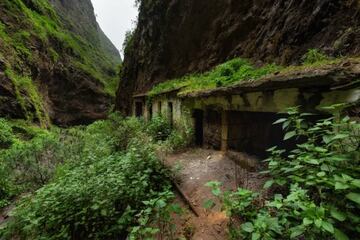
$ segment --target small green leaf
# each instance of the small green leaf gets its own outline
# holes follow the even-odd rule
[[[280,119],[279,119],[272,124],[274,125],[279,124],[284,122],[288,120],[286,118],[282,118]]]
[[[346,219],[346,215],[343,213],[339,211],[334,207],[332,207],[330,212],[332,217],[340,221],[344,221]]]
[[[268,180],[264,185],[264,189],[268,189],[269,188],[274,184],[274,180]]]
[[[350,183],[354,186],[360,188],[360,180],[359,179],[355,179]]]
[[[252,234],[252,240],[256,240],[260,239],[261,235],[257,232],[253,233]]]
[[[347,184],[345,184],[341,182],[336,182],[335,185],[335,190],[342,190],[350,188],[349,187],[349,185]]]
[[[319,165],[320,164],[318,160],[316,159],[310,159],[305,161],[307,162],[307,163],[315,165]]]
[[[346,197],[352,201],[355,202],[360,205],[360,195],[359,193],[355,193],[353,192],[346,195]]]
[[[346,235],[345,233],[344,233],[340,230],[336,228],[334,230],[334,236],[336,240],[349,240],[349,239]]]
[[[293,138],[295,135],[296,137],[296,132],[295,131],[291,131],[291,132],[286,133],[284,137],[284,140],[287,140]]]
[[[211,191],[214,196],[220,196],[221,192],[222,191],[218,188],[214,188],[216,189],[212,189]]]
[[[206,209],[210,209],[214,207],[215,206],[215,202],[213,200],[209,199],[207,200],[203,203],[203,207]]]
[[[320,219],[316,219],[315,221],[315,225],[319,228],[322,226],[322,220]]]
[[[313,222],[313,220],[306,218],[304,218],[303,221],[303,225],[307,226],[312,224]]]
[[[334,228],[332,224],[328,222],[324,221],[322,223],[322,228],[331,233],[334,233]]]
[[[254,227],[252,223],[251,222],[247,222],[243,224],[242,223],[241,227],[245,232],[252,233],[254,231]]]
[[[326,173],[322,171],[323,172],[318,172],[317,175],[319,177],[323,177],[327,174]]]
[[[302,233],[303,235],[304,229],[305,228],[299,227],[295,227],[290,229],[291,233],[290,238],[293,239],[301,235]]]

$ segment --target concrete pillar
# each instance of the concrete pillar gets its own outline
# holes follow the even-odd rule
[[[221,114],[221,151],[226,152],[228,149],[228,112],[226,111],[222,111]]]

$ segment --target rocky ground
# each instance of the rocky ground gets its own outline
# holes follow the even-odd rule
[[[175,222],[178,236],[185,237],[185,239],[202,240],[211,240],[228,239],[227,225],[229,220],[224,211],[222,211],[220,202],[212,194],[209,187],[206,187],[205,184],[210,181],[218,181],[223,183],[222,190],[234,190],[238,187],[245,187],[255,191],[260,189],[266,178],[261,175],[257,172],[249,172],[239,167],[223,153],[218,151],[202,149],[192,149],[185,152],[171,155],[166,158],[165,163],[173,169],[175,169],[177,182],[179,180],[179,187],[185,194],[190,202],[191,202],[199,214],[199,218],[191,211],[186,211],[181,217],[175,217]],[[215,200],[216,205],[212,209],[208,210],[203,207],[204,202],[209,199]],[[188,206],[178,194],[176,202],[185,208]]]

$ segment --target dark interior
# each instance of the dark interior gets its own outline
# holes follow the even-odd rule
[[[274,113],[256,112],[246,112],[230,111],[228,114],[229,125],[228,134],[228,147],[232,150],[244,152],[261,157],[266,157],[267,153],[266,150],[274,146],[277,146],[283,149],[292,149],[295,145],[294,141],[289,140],[283,142],[284,134],[281,124],[273,125],[274,121],[286,116]]]
[[[193,114],[195,130],[195,144],[198,146],[203,146],[203,122],[204,112],[201,110],[194,110]]]
[[[138,117],[142,117],[143,115],[143,103],[138,101],[139,102],[135,102],[135,116]]]
[[[171,125],[172,127],[173,125],[173,104],[172,102],[168,102],[168,119]]]
[[[212,110],[207,110],[205,113],[203,124],[203,142],[205,147],[210,148],[217,150],[221,150],[221,112]]]

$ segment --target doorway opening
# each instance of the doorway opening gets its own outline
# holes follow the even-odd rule
[[[204,112],[201,110],[194,110],[193,115],[194,119],[195,131],[195,144],[200,147],[203,146],[203,124]]]
[[[173,126],[173,104],[172,102],[168,102],[168,119],[171,126],[172,128]]]
[[[143,103],[141,102],[135,102],[135,116],[138,117],[142,117],[143,115]]]

